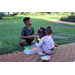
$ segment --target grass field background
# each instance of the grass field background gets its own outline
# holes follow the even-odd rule
[[[18,46],[19,42],[19,38],[21,34],[21,32],[22,28],[26,25],[23,23],[23,18],[26,16],[10,16],[8,17],[2,17],[4,18],[0,20],[0,54],[4,54],[9,53],[16,51],[21,51],[25,49],[23,48],[20,49]],[[51,25],[53,30],[53,35],[52,33],[54,41],[59,45],[64,44],[75,42],[75,26],[73,25],[66,24],[60,23],[50,22],[49,20],[55,19],[59,19],[63,16],[52,15],[54,16],[46,15],[48,16],[29,16],[31,19],[33,23],[32,27],[33,27],[36,33],[40,26],[41,27],[45,27],[46,29],[47,25]]]

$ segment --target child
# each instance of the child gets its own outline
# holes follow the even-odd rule
[[[50,25],[46,27],[48,28],[46,28],[48,36],[50,36],[52,39],[52,35],[51,35],[53,31],[52,30],[51,26]],[[54,41],[55,48],[57,45]]]
[[[45,28],[41,27],[42,28],[39,28],[38,32],[39,38],[42,40],[38,41],[40,42],[35,44],[36,46],[41,48],[42,49],[37,53],[41,55],[42,55],[42,54],[41,50],[45,50],[43,51],[47,54],[49,54],[53,53],[54,49],[54,42],[52,38],[48,36],[47,37],[47,32]]]
[[[24,45],[23,44],[27,42],[29,46],[30,44],[31,46],[31,43],[34,39],[36,37],[32,36],[33,34],[37,35],[38,34],[34,33],[34,31],[33,27],[29,27],[32,25],[32,22],[30,18],[29,17],[25,17],[23,20],[23,22],[24,22],[26,26],[22,28],[20,40],[19,46],[20,48]]]

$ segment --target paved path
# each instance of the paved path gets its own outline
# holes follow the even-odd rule
[[[54,53],[49,56],[51,56],[51,60],[48,62],[73,62],[75,59],[75,43],[71,43],[69,44],[59,45],[59,47],[55,49],[55,52]],[[37,62],[37,59],[41,57],[41,56],[36,53],[34,54],[30,54],[28,55],[23,52],[25,51],[21,51],[21,52],[10,53],[8,54],[0,55],[0,62]]]
[[[75,22],[73,22],[61,21],[58,19],[54,19],[52,20],[48,20],[50,21],[59,23],[63,23],[68,24],[75,25]]]

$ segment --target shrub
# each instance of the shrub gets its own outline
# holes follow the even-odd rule
[[[57,12],[57,15],[68,15],[68,12],[61,12],[63,13]]]
[[[42,15],[41,14],[40,12],[36,12],[37,17],[38,15]]]
[[[28,15],[28,12],[23,12],[24,15]]]
[[[0,13],[0,19],[2,19],[2,15]]]
[[[64,21],[75,22],[75,15],[71,15],[67,17],[63,17],[59,19],[62,21]]]
[[[71,12],[71,15],[75,15],[75,12]]]
[[[67,21],[67,17],[63,17],[59,19],[62,21]]]
[[[50,13],[50,15],[54,15],[54,13]]]
[[[36,15],[47,15],[47,13],[45,12],[36,12]]]
[[[47,15],[46,11],[45,13],[44,11],[44,15]]]
[[[28,12],[30,13],[28,14],[32,16],[32,12]]]
[[[21,15],[21,13],[17,13],[17,15]]]
[[[67,20],[73,22],[75,22],[75,15],[70,15],[72,16],[68,16]]]

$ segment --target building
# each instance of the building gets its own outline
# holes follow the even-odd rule
[[[12,15],[17,12],[0,12],[0,14],[7,15]]]

